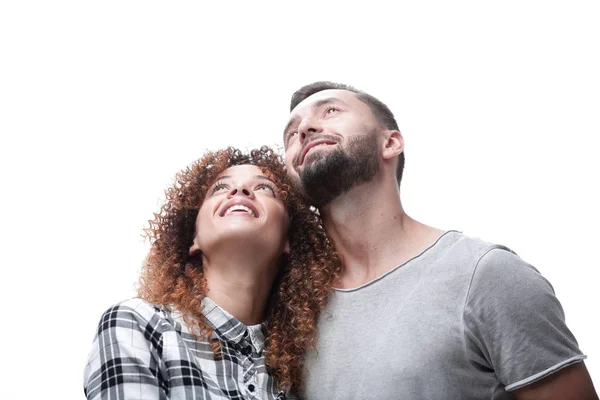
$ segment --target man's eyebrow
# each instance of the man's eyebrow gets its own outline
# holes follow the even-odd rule
[[[319,100],[314,103],[313,102],[312,108],[315,109],[323,106],[324,105],[331,103],[341,103],[345,105],[347,104],[342,100],[336,97],[330,97],[323,99]]]
[[[344,101],[336,97],[330,97],[323,99],[319,100],[312,104],[312,109],[316,109],[321,107],[324,105],[332,103],[340,103],[344,105],[347,105]],[[288,123],[285,128],[284,131],[284,135],[287,134],[287,133],[291,126],[293,126],[297,122],[300,117],[298,116],[294,116]]]
[[[300,118],[299,116],[294,116],[294,117],[290,119],[290,120],[287,124],[283,132],[285,137],[286,133],[287,134],[290,129],[290,127],[294,125]]]

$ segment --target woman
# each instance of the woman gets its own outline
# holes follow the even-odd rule
[[[338,260],[316,214],[292,191],[280,158],[268,147],[245,154],[232,148],[207,154],[177,175],[174,183],[166,192],[166,202],[145,231],[153,246],[143,266],[137,298],[120,303],[106,311],[101,320],[85,372],[85,392],[88,399],[281,399],[299,390],[302,379],[302,364],[305,351],[314,344],[317,315],[324,306],[340,267]]]

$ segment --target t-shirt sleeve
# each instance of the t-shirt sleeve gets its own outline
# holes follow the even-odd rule
[[[481,368],[493,370],[500,382],[510,391],[529,384],[585,358],[579,349],[575,338],[566,325],[564,313],[551,285],[536,269],[519,258],[516,254],[501,248],[494,248],[481,257],[474,272],[465,305],[464,313],[465,335],[472,361],[481,364]]]
[[[161,356],[162,341],[159,318],[150,305],[138,299],[133,299],[111,307],[105,312],[101,318],[84,373],[84,391],[86,398],[95,400],[106,399],[125,400],[134,399],[159,400],[166,399],[166,381],[163,377],[165,366]]]

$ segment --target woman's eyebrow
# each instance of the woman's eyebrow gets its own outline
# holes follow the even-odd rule
[[[275,181],[268,177],[263,175],[255,175],[254,178],[258,179],[262,179],[267,180],[273,183],[274,184],[278,184]]]
[[[275,184],[276,184],[276,182],[270,178],[266,176],[262,175],[255,175],[251,178],[256,179],[262,179],[270,181]],[[231,178],[233,177],[228,175],[223,175],[218,178],[218,180],[232,179]]]

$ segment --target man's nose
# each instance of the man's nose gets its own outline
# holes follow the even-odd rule
[[[300,143],[304,143],[305,141],[309,140],[312,135],[322,132],[322,127],[318,122],[311,118],[306,117],[302,120],[298,128],[298,132]]]
[[[252,199],[254,198],[254,192],[248,188],[245,184],[240,184],[238,185],[232,186],[228,194],[228,198],[232,198],[237,195],[243,196]]]

